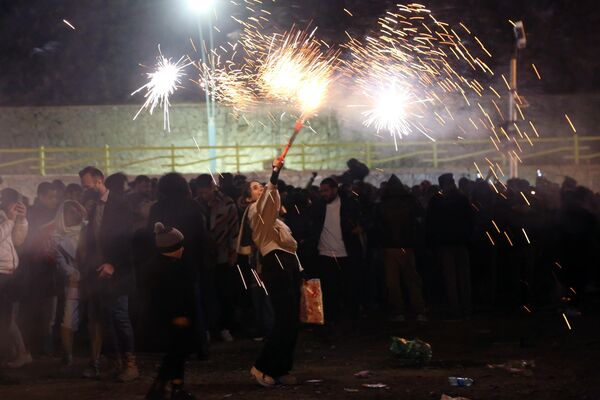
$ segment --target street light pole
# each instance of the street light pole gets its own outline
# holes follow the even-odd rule
[[[210,54],[214,48],[214,44],[212,28],[212,14],[214,0],[187,0],[190,6],[198,15],[197,23],[200,41],[200,46],[202,63],[213,71],[214,65]],[[207,131],[209,151],[209,167],[211,171],[216,171],[217,167],[216,136],[216,126],[215,122],[216,108],[214,98],[214,94],[210,92],[208,82],[205,82],[205,96],[207,120]],[[205,45],[202,22],[203,14],[207,14],[209,35],[209,48],[205,50],[204,43]]]
[[[510,64],[510,81],[509,83],[508,110],[507,131],[511,133],[510,136],[514,138],[515,124],[517,120],[517,107],[516,103],[517,89],[517,63],[519,51],[526,47],[526,37],[523,22],[518,20],[514,25],[515,45],[513,56],[511,57]],[[509,160],[509,173],[511,178],[518,178],[518,163],[519,161],[515,155],[509,152],[508,156]]]

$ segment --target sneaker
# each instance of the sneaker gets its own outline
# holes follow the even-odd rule
[[[7,362],[6,365],[9,368],[19,368],[31,363],[33,361],[32,357],[30,353],[26,353],[19,356],[14,360],[10,362]]]
[[[279,385],[290,386],[296,385],[298,384],[298,380],[297,379],[294,375],[288,374],[275,378],[276,383],[281,384]]]
[[[100,375],[100,365],[99,361],[94,361],[96,362],[91,362],[89,366],[85,369],[84,370],[82,374],[83,377],[89,379],[99,379]]]
[[[395,315],[388,318],[388,321],[391,322],[405,322],[406,320],[404,315],[398,314],[400,315]]]
[[[429,321],[427,317],[423,314],[419,314],[416,316],[416,320],[419,322],[427,322]]]
[[[221,339],[225,342],[233,342],[234,340],[229,330],[225,329],[220,332]]]
[[[259,384],[262,386],[272,388],[270,387],[274,387],[276,383],[274,379],[270,376],[265,374],[253,366],[250,371],[250,372],[252,376],[257,382]]]

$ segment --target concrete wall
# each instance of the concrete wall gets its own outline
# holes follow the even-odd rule
[[[178,104],[171,107],[171,132],[164,132],[161,109],[151,116],[144,112],[135,121],[131,120],[139,107],[132,105],[105,106],[37,107],[0,108],[0,149],[43,146],[63,148],[111,145],[109,172],[122,170],[131,175],[142,173],[157,174],[170,170],[169,150],[137,152],[117,151],[116,147],[149,146],[186,146],[190,148],[178,154],[176,170],[183,173],[196,174],[207,171],[207,163],[197,162],[209,158],[208,150],[197,150],[195,143],[207,145],[206,114],[204,104]],[[265,108],[238,119],[228,108],[218,108],[216,121],[218,145],[262,145],[258,148],[246,150],[241,156],[241,171],[247,172],[264,170],[264,164],[274,157],[287,140],[294,124],[294,116],[277,109]],[[560,136],[569,138],[573,135],[563,115],[567,112],[577,128],[578,135],[600,135],[600,95],[584,95],[580,96],[525,96],[530,105],[525,111],[528,118],[534,121],[542,137]],[[310,120],[312,129],[305,129],[297,140],[298,144],[337,143],[354,140],[368,140],[374,143],[382,140],[361,126],[359,112],[344,110],[325,110]],[[384,167],[385,172],[396,171],[405,176],[408,184],[418,181],[423,177],[434,181],[439,171],[455,171],[457,175],[474,169],[472,161],[483,162],[483,156],[476,160],[463,160],[454,164],[448,163],[438,170],[427,169],[427,156],[413,158],[403,163],[389,164]],[[579,168],[555,165],[553,158],[532,161],[521,173],[533,180],[537,167],[553,174],[560,181],[564,175],[572,175],[596,189],[600,186],[594,165],[600,160],[600,156],[588,161]],[[72,176],[82,167],[90,163],[105,168],[102,158],[93,160],[88,152],[60,152],[47,154],[47,174]],[[346,161],[351,155],[365,160],[366,149],[356,149],[354,153],[343,150],[341,146],[333,146],[307,157],[308,168],[318,170],[342,170]],[[32,153],[30,161],[0,168],[0,174],[8,182],[14,174],[30,176],[39,172],[38,154]],[[291,153],[287,165],[288,170],[300,170],[298,145]],[[219,160],[218,171],[235,171],[236,167],[230,157],[227,161]],[[436,138],[456,138],[456,132],[449,128],[435,132]],[[0,165],[27,156],[0,153]],[[392,147],[376,150],[380,159],[398,154]],[[474,151],[457,143],[454,152],[465,154]],[[219,150],[219,154],[235,154],[235,149]],[[481,138],[482,132],[469,132],[470,137]],[[332,158],[331,162],[320,162],[324,158]],[[151,161],[139,162],[149,158],[157,158]],[[411,140],[420,139],[416,134]],[[65,163],[62,167],[51,167]]]
[[[137,111],[137,106],[126,105],[112,106],[34,107],[0,108],[0,137],[2,148],[47,147],[72,147],[103,146],[108,143],[111,147],[176,146],[190,146],[190,150],[178,159],[178,164],[208,158],[208,151],[196,149],[196,142],[201,146],[208,144],[206,110],[203,104],[181,104],[170,108],[171,132],[164,132],[162,110],[158,110],[152,115],[143,112],[136,120],[131,120]],[[254,151],[244,156],[244,162],[272,157],[277,153],[275,147],[286,143],[295,123],[292,115],[276,109],[266,109],[238,118],[228,108],[218,108],[216,117],[217,145],[277,145],[265,151]],[[339,129],[334,113],[326,112],[310,120],[312,130],[308,129],[298,138],[298,142],[322,143],[335,142],[339,137]],[[133,153],[113,151],[111,156],[115,165],[145,157],[164,156],[169,153]],[[139,168],[128,168],[128,172],[150,171],[156,173],[164,171],[163,161],[152,163],[145,163]],[[82,152],[70,155],[58,153],[49,164],[59,158],[69,158],[86,157]],[[11,173],[30,173],[21,165],[11,166]],[[0,164],[11,160],[9,156],[0,153]],[[200,169],[189,168],[177,168],[184,172],[192,172]],[[219,169],[232,169],[224,165],[219,165]],[[62,173],[70,171],[61,170],[48,173]],[[73,170],[81,166],[75,165]],[[258,169],[256,165],[250,168]]]

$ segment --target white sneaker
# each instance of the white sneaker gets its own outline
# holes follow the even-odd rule
[[[274,387],[276,383],[274,379],[270,376],[265,374],[264,373],[253,366],[250,371],[252,377],[256,380],[259,385],[266,387]]]
[[[7,362],[6,365],[9,368],[19,368],[31,363],[32,363],[33,359],[30,353],[26,353],[21,355],[14,360],[10,362]]]
[[[220,332],[221,338],[224,342],[233,342],[234,340],[234,339],[229,330],[225,329]]]
[[[423,314],[419,314],[416,316],[416,320],[419,322],[427,322],[429,321],[427,317]]]
[[[395,315],[388,318],[388,321],[393,322],[405,322],[406,320],[404,315],[400,314],[399,315]]]

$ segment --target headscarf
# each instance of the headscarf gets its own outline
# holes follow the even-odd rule
[[[82,224],[77,225],[69,227],[66,226],[65,219],[65,207],[72,207],[81,214],[83,220],[85,220],[87,216],[87,213],[85,209],[81,204],[76,201],[72,200],[65,200],[59,207],[54,220],[55,228],[55,235],[59,237],[69,236],[70,237],[75,237],[79,235],[81,231]]]

